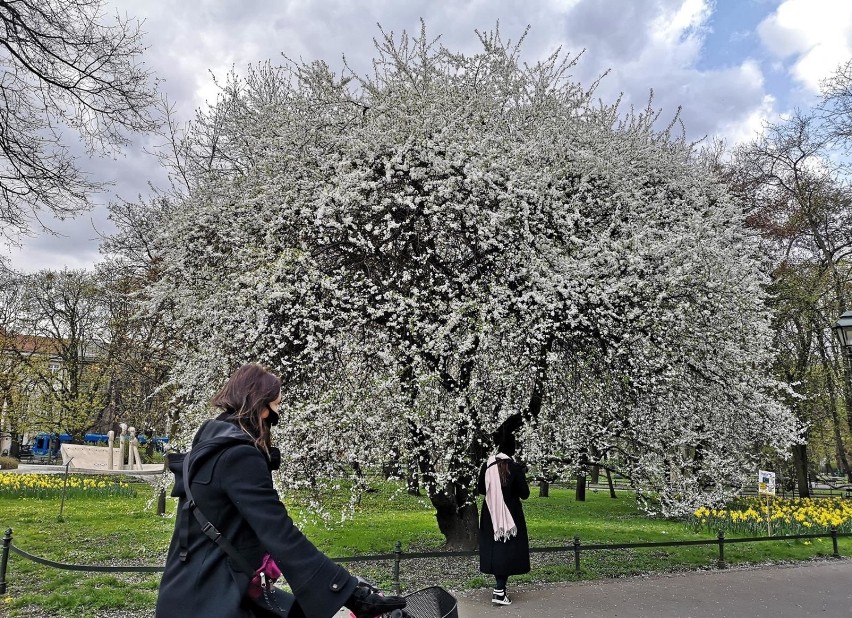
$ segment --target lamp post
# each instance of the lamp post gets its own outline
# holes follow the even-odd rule
[[[837,335],[842,347],[844,355],[847,359],[852,359],[852,311],[845,311],[840,317],[834,326],[833,329]]]
[[[833,328],[841,344],[844,355],[848,362],[844,365],[844,397],[847,407],[852,403],[852,378],[850,364],[852,364],[852,311],[845,311],[840,317]],[[838,454],[849,482],[852,483],[852,470],[847,461],[845,454],[842,449],[838,448]]]

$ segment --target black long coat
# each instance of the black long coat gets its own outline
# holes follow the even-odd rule
[[[208,439],[227,441],[230,445],[215,451],[201,461],[191,474],[191,489],[196,502],[204,514],[252,565],[260,565],[264,551],[269,552],[277,563],[307,618],[330,618],[349,599],[358,582],[348,571],[325,556],[298,530],[275,490],[266,456],[256,448],[249,437],[231,422],[210,419],[200,428],[193,442],[194,446]],[[172,538],[160,587],[155,618],[185,618],[191,616],[210,618],[247,618],[253,614],[239,606],[248,586],[250,577],[231,564],[227,555],[203,533],[195,517],[179,508],[175,532]],[[181,529],[187,530],[188,560],[179,559]],[[172,495],[180,497],[179,507],[186,503],[181,474],[177,479]],[[183,528],[183,517],[189,520],[189,528]]]
[[[479,541],[480,571],[484,573],[505,576],[527,573],[530,569],[528,533],[521,501],[529,497],[530,491],[522,466],[510,460],[510,475],[507,484],[502,487],[503,497],[509,511],[517,527],[517,535],[506,541],[495,541],[492,521],[487,502],[483,500],[480,520]],[[480,470],[478,481],[478,492],[482,495],[486,494],[485,479],[486,464]]]

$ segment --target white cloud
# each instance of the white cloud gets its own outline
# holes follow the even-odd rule
[[[711,13],[711,7],[706,0],[684,0],[683,5],[670,7],[652,21],[652,38],[668,48],[675,48],[688,52],[683,60],[694,60],[702,41],[700,33]]]
[[[848,0],[786,0],[779,5],[776,11],[764,20],[757,29],[761,40],[768,51],[779,59],[793,58],[789,71],[791,77],[813,92],[818,92],[820,80],[828,76],[842,63],[852,57],[852,3]]]
[[[60,221],[44,217],[44,223],[57,232],[54,234],[44,233],[30,239],[20,238],[20,247],[8,248],[11,265],[14,269],[26,272],[33,272],[44,269],[58,270],[63,268],[76,269],[88,268],[102,259],[98,247],[100,234],[115,232],[114,227],[106,219],[105,213],[96,208],[94,212],[78,216],[77,218]]]
[[[680,117],[691,139],[717,136],[732,144],[753,137],[762,122],[773,114],[775,98],[766,93],[766,82],[760,65],[753,58],[744,58],[734,65],[717,67],[699,67],[715,5],[705,0],[684,0],[665,2],[643,0],[632,4],[616,17],[604,7],[605,3],[586,2],[571,17],[573,27],[568,36],[588,39],[588,58],[596,68],[611,67],[611,73],[603,82],[601,91],[611,98],[624,92],[624,101],[635,106],[645,106],[651,88],[654,92],[653,107],[664,110],[660,121],[668,122],[680,107]]]
[[[717,136],[724,138],[730,144],[742,143],[756,138],[763,129],[766,120],[775,114],[775,98],[771,95],[765,95],[758,107],[750,109],[744,117],[737,117],[728,122],[721,122],[718,126]]]
[[[216,91],[210,72],[222,80],[232,67],[241,73],[247,65],[266,60],[282,61],[281,52],[296,60],[323,60],[339,71],[343,54],[358,72],[369,72],[375,52],[372,39],[380,37],[377,22],[387,31],[419,33],[421,17],[425,20],[428,34],[453,50],[471,53],[480,49],[475,30],[492,30],[498,21],[503,38],[517,41],[528,25],[531,29],[523,47],[524,59],[533,61],[546,57],[559,47],[570,56],[586,50],[579,64],[572,69],[572,79],[588,86],[610,68],[597,94],[610,102],[623,92],[625,103],[644,107],[651,89],[655,92],[654,106],[663,110],[662,122],[667,122],[680,106],[690,138],[719,135],[734,141],[751,137],[760,120],[772,114],[774,102],[758,63],[746,57],[732,58],[720,67],[701,65],[713,12],[737,0],[606,0],[371,0],[191,0],[108,0],[110,5],[129,15],[145,19],[148,46],[144,62],[164,80],[162,87],[182,120],[191,120],[195,109],[215,100]],[[826,19],[842,23],[840,5],[852,7],[852,0],[786,0],[761,27],[762,42],[782,61],[795,56],[794,75],[809,75],[841,53],[852,36],[838,24],[833,24],[829,39],[822,35]],[[13,261],[18,268],[61,267],[64,251],[71,253],[63,263],[73,264],[97,256],[90,225],[62,222],[57,230],[77,239],[77,245],[49,237],[24,243],[33,250],[14,254]],[[114,193],[133,201],[149,179],[163,187],[162,171],[153,157],[145,158],[138,143],[124,159],[87,164],[99,177],[116,182]],[[813,8],[809,12],[824,15],[807,28],[801,23],[811,18],[787,12],[824,5],[835,7],[834,12]],[[90,216],[102,228],[106,196],[96,196],[97,206]]]

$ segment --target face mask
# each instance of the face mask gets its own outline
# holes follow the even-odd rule
[[[279,414],[271,409],[271,407],[268,407],[269,413],[265,420],[266,423],[271,426],[274,426],[278,424],[280,418]]]

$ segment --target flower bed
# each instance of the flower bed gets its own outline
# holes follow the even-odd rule
[[[693,530],[706,530],[712,532],[723,530],[728,533],[754,535],[766,532],[769,521],[773,535],[789,535],[815,533],[829,530],[833,527],[842,532],[852,532],[852,500],[838,497],[814,499],[810,498],[798,499],[769,498],[768,504],[765,497],[749,497],[736,500],[727,507],[719,509],[700,507],[686,521]]]
[[[29,498],[55,498],[62,494],[66,476],[58,474],[34,474],[0,473],[0,495],[12,497]],[[83,497],[93,497],[116,496],[134,497],[136,493],[130,484],[120,479],[81,475],[69,475],[65,492],[66,496]]]

